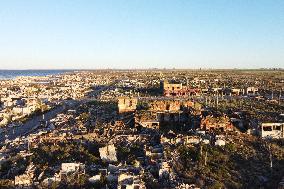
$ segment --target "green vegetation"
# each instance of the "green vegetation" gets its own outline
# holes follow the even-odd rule
[[[194,146],[190,147],[183,145],[181,146],[177,149],[180,156],[180,160],[182,161],[185,166],[185,168],[189,168],[190,164],[188,164],[188,162],[189,160],[193,162],[197,162],[201,160],[201,156],[200,151],[196,150],[196,148]]]
[[[204,185],[210,188],[258,188],[262,186],[266,188],[275,188],[280,180],[282,175],[284,174],[284,151],[283,146],[275,143],[271,146],[273,161],[273,168],[271,171],[270,166],[269,151],[266,143],[254,137],[248,137],[248,139],[242,138],[236,139],[237,143],[227,143],[224,147],[214,146],[200,145],[188,147],[183,145],[178,148],[177,151],[179,155],[179,160],[176,161],[176,168],[184,178],[194,181],[198,178]]]
[[[242,98],[242,99],[222,100],[219,101],[219,103],[218,110],[222,112],[226,112],[229,110],[238,111],[242,111],[247,112],[250,117],[251,117],[260,119],[272,117],[271,118],[275,117],[278,113],[284,112],[284,106],[280,106],[280,105],[276,103],[266,102],[261,100],[257,100],[249,99]]]
[[[126,162],[128,164],[134,165],[136,159],[140,156],[140,157],[143,156],[144,152],[143,151],[143,147],[138,145],[133,145],[129,147],[122,146],[118,146],[117,148],[117,152],[118,160],[122,162]]]
[[[84,112],[85,113],[80,114],[79,119],[81,121],[84,123],[88,121],[90,119],[90,115],[88,113]]]
[[[48,166],[53,166],[58,165],[63,162],[81,162],[87,164],[96,163],[100,160],[99,155],[98,148],[99,148],[97,144],[92,144],[86,145],[69,142],[67,143],[61,142],[56,144],[52,143],[46,143],[40,144],[38,148],[35,148],[31,150],[33,153],[31,159],[36,165],[40,165],[41,167]]]
[[[1,163],[0,166],[0,177],[8,179],[13,180],[15,176],[20,174],[24,173],[25,170],[29,163],[27,159],[22,157],[18,155],[14,155],[16,156],[11,156],[8,160]],[[0,187],[1,189],[1,184],[5,185],[5,182],[7,185],[8,180],[7,180],[0,183]],[[1,178],[0,180],[1,182]]]

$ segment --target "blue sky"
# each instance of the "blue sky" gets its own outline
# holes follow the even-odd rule
[[[99,1],[93,0],[25,0],[2,0],[0,4],[0,69],[88,69],[111,68],[241,68],[284,67],[284,0],[274,0],[103,0]]]

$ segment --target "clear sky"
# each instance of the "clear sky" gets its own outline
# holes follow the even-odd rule
[[[1,0],[0,5],[0,69],[88,69],[111,68],[240,68],[284,67],[284,0],[111,0],[28,0]]]

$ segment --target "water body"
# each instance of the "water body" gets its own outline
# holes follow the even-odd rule
[[[72,72],[76,70],[0,70],[0,79],[13,79],[19,76],[40,76],[55,75],[64,73],[68,72]]]

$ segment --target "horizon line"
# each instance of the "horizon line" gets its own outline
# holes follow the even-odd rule
[[[102,70],[284,70],[284,68],[278,67],[280,68],[276,68],[270,67],[272,68],[88,68],[84,69],[80,68],[76,69],[77,68],[68,68],[64,69],[60,68],[49,68],[51,69],[44,68],[40,68],[22,69],[0,69],[0,71],[46,71],[53,70],[74,71],[83,71]]]

